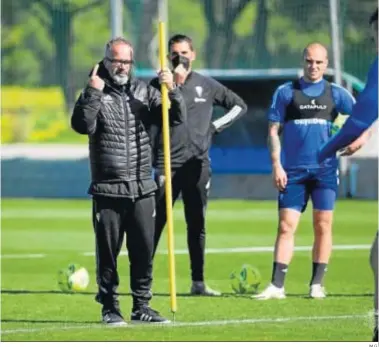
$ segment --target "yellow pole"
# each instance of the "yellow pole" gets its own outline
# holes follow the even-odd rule
[[[165,174],[165,184],[166,206],[168,237],[169,274],[171,310],[174,314],[177,310],[176,295],[175,261],[174,250],[173,220],[172,203],[171,169],[170,146],[169,119],[169,103],[167,86],[163,83],[161,86],[162,101],[163,133],[164,156]],[[161,70],[166,69],[166,52],[165,23],[161,21],[159,23],[159,50],[160,66]]]

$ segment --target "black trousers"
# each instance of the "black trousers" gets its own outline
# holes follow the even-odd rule
[[[210,186],[211,172],[209,162],[201,160],[195,159],[187,162],[180,168],[172,170],[172,184],[173,204],[181,192],[184,205],[184,211],[187,228],[187,242],[189,251],[191,268],[191,276],[193,281],[204,281],[205,237],[205,217],[208,194]],[[155,228],[154,255],[158,245],[159,241],[167,219],[166,212],[166,208],[164,179],[164,171],[156,170],[155,177],[159,188],[156,194],[156,213]]]
[[[96,238],[96,261],[98,292],[96,300],[104,305],[118,305],[118,295],[117,290],[119,283],[119,277],[117,269],[118,256],[121,250],[125,232],[127,237],[126,242],[129,257],[130,269],[130,284],[133,300],[133,310],[148,304],[152,296],[151,290],[152,280],[152,262],[154,239],[154,221],[155,201],[154,194],[133,200],[125,198],[113,198],[98,196],[93,196],[93,221]]]

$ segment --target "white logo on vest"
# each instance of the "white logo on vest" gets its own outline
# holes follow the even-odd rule
[[[195,89],[196,92],[198,97],[195,97],[194,100],[196,103],[201,102],[206,102],[206,99],[204,98],[202,98],[203,88],[200,86],[196,86]]]
[[[312,99],[310,103],[310,105],[300,105],[300,109],[303,110],[315,110],[315,109],[319,110],[323,110],[327,109],[327,105],[317,105],[315,99]]]

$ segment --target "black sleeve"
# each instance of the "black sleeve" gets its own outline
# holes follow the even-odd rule
[[[218,133],[228,127],[232,124],[238,119],[245,114],[247,110],[247,106],[243,100],[238,95],[215,80],[211,78],[211,87],[213,91],[214,103],[216,105],[221,106],[228,111],[224,116],[219,118],[212,123],[215,132]]]
[[[99,112],[101,105],[101,99],[103,92],[97,89],[87,86],[81,94],[75,105],[71,119],[71,126],[74,130],[80,134],[94,134],[96,130],[97,120],[97,116]]]
[[[178,87],[173,90],[168,92],[169,102],[170,100],[169,116],[170,126],[174,126],[182,123],[186,121],[186,106],[185,101],[181,92]],[[149,99],[149,108],[151,113],[151,117],[153,117],[153,123],[157,124],[161,124],[162,120],[162,103],[160,85],[158,79],[153,79],[150,83],[148,87]]]

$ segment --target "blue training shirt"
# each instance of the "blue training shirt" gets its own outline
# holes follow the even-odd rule
[[[288,82],[278,87],[274,94],[271,106],[268,113],[268,120],[271,122],[280,122],[283,126],[282,151],[284,155],[284,166],[286,169],[301,168],[316,168],[320,167],[317,156],[319,149],[328,141],[331,136],[332,125],[331,121],[326,121],[325,119],[294,120],[285,121],[287,106],[291,103],[293,96],[293,82]],[[331,83],[333,101],[337,112],[340,113],[350,115],[352,111],[355,100],[353,96],[344,88],[336,84]],[[314,83],[308,83],[301,78],[299,81],[301,90],[306,96],[318,98],[324,92],[326,81],[324,80]],[[327,164],[331,166],[336,166],[337,162],[334,155],[328,157]]]
[[[323,161],[327,158],[334,154],[339,150],[347,146],[356,139],[373,124],[378,117],[378,57],[377,56],[370,68],[368,73],[366,86],[357,99],[357,103],[354,105],[352,113],[338,133],[322,147],[318,155],[319,162]]]

